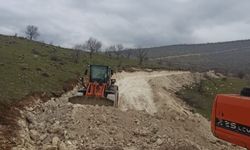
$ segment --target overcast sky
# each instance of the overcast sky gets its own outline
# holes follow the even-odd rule
[[[223,41],[243,39],[250,39],[250,0],[38,0],[0,0],[0,34],[12,34],[16,33],[23,36],[26,25],[34,25],[39,27],[39,31],[41,35],[38,40],[48,42],[52,42],[56,45],[71,47],[76,44],[85,42],[90,37],[94,37],[103,42],[106,46],[112,44],[121,43],[129,47],[146,47],[175,44],[188,43],[197,43]]]

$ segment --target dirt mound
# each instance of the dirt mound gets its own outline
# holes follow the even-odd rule
[[[119,109],[112,107],[74,104],[67,101],[77,92],[77,88],[70,92],[63,95],[59,98],[54,98],[45,103],[41,102],[21,112],[22,116],[19,121],[22,130],[20,130],[19,137],[15,140],[18,146],[14,149],[22,148],[29,149],[57,149],[61,150],[74,149],[97,149],[101,150],[110,149],[118,150],[155,149],[160,149],[164,150],[169,149],[188,149],[192,150],[199,149],[238,149],[214,138],[210,132],[209,122],[204,118],[198,114],[193,114],[188,107],[182,101],[175,97],[174,92],[184,85],[192,83],[200,79],[200,74],[195,75],[188,72],[166,72],[150,72],[152,73],[139,72],[129,73],[123,72],[116,75],[120,91],[120,100]]]

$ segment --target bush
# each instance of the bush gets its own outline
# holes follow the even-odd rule
[[[223,77],[222,80],[223,81],[227,81],[227,77]]]
[[[243,79],[245,77],[245,73],[244,72],[240,72],[236,75],[241,79]]]
[[[56,56],[54,55],[50,57],[51,60],[57,62],[61,60]]]

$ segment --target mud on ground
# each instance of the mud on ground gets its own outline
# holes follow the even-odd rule
[[[194,82],[199,81],[202,76],[201,74],[193,74],[189,72],[174,72],[162,71],[160,72],[139,72],[129,73],[123,72],[116,75],[120,93],[120,99],[119,108],[104,106],[98,106],[74,104],[68,102],[68,98],[73,96],[77,92],[77,88],[63,95],[59,98],[53,98],[45,103],[39,101],[33,106],[21,111],[23,117],[18,121],[21,128],[19,135],[16,139],[17,147],[12,149],[57,149],[61,150],[76,149],[112,149],[116,150],[153,149],[180,149],[184,150],[207,149],[240,149],[235,147],[214,138],[211,133],[209,123],[205,118],[198,114],[194,114],[188,106],[175,96],[175,92],[184,85],[188,85]]]

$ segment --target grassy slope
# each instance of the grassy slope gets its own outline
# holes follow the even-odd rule
[[[191,87],[187,87],[183,89],[177,93],[180,97],[190,105],[195,108],[196,111],[209,119],[212,106],[215,95],[221,93],[230,94],[236,94],[240,93],[241,89],[244,87],[250,86],[250,82],[246,80],[237,78],[225,78],[221,79],[214,79],[204,80],[201,82],[201,86],[197,85],[195,85]]]
[[[30,93],[35,92],[53,92],[62,91],[62,87],[65,81],[76,78],[83,73],[84,69],[88,63],[101,64],[109,65],[115,68],[122,62],[122,65],[133,65],[136,63],[132,60],[119,59],[109,58],[100,54],[94,56],[93,60],[90,60],[87,53],[82,52],[81,55],[80,60],[78,64],[74,63],[72,56],[73,51],[69,49],[62,48],[44,44],[37,42],[27,40],[22,38],[18,38],[0,35],[0,102],[11,102],[20,99]],[[51,59],[52,57],[56,57],[57,61]]]

